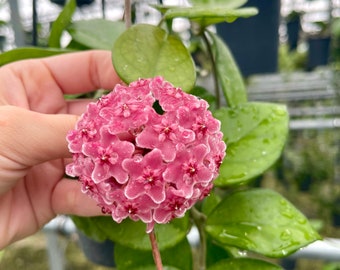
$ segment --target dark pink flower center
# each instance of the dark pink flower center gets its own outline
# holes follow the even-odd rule
[[[185,173],[191,177],[192,177],[197,174],[198,170],[198,167],[196,163],[191,162],[187,164],[185,164],[183,165]]]

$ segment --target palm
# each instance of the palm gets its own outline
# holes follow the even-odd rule
[[[56,212],[53,208],[53,204],[51,197],[53,198],[53,192],[57,187],[62,177],[63,168],[62,163],[59,159],[58,161],[50,162],[37,166],[29,170],[26,176],[20,179],[12,190],[0,199],[1,204],[0,209],[2,213],[6,212],[6,208],[10,209],[9,226],[14,230],[20,232],[16,237],[18,239],[35,232],[48,221],[55,216]],[[6,215],[1,218],[7,219]]]

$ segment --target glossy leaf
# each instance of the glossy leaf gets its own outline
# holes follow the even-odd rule
[[[256,15],[258,12],[257,8],[249,7],[234,9],[230,9],[229,6],[225,6],[222,4],[220,5],[197,5],[199,6],[172,8],[168,9],[164,15],[165,19],[172,19],[180,17],[189,19],[196,22],[202,27],[206,27],[210,25],[219,23],[224,22],[228,22],[230,23],[234,21],[238,18],[247,18]]]
[[[113,220],[112,219],[111,217],[92,217],[94,218],[89,217],[71,216],[72,220],[76,226],[79,231],[80,231],[88,237],[96,241],[101,242],[105,241],[108,238],[106,234],[102,231],[98,225],[98,222],[109,220]]]
[[[201,5],[210,6],[223,5],[224,8],[233,9],[238,8],[245,4],[248,0],[234,0],[230,1],[222,0],[193,0],[191,1],[190,1],[193,6],[197,6]],[[186,7],[181,6],[154,4],[155,5],[150,5],[160,11],[161,13],[165,13],[167,10],[175,8],[179,9],[183,8],[187,8]]]
[[[246,3],[247,3],[247,0],[190,0],[190,1],[194,6],[197,5],[222,5],[231,9],[237,8],[240,7]]]
[[[243,250],[250,250],[264,255],[270,257],[284,257],[309,244],[321,238],[310,224],[303,214],[297,210],[294,206],[279,194],[274,191],[265,189],[253,189],[236,192],[226,197],[212,213],[208,216],[206,229],[213,239],[224,245],[228,245],[235,246]]]
[[[208,270],[224,270],[228,269],[237,270],[278,270],[282,269],[283,270],[283,268],[279,266],[262,260],[251,258],[231,258],[233,259],[229,259],[223,260],[219,262],[208,268]]]
[[[231,107],[237,106],[239,104],[247,102],[247,98],[246,87],[244,83],[243,78],[239,69],[228,47],[225,43],[220,37],[213,33],[209,31],[209,35],[212,41],[212,45],[215,63],[216,63],[216,67],[218,79],[222,88],[227,104]]]
[[[119,224],[113,221],[111,217],[93,217],[89,218],[79,218],[78,220],[77,227],[85,234],[90,237],[96,237],[94,238],[104,240],[103,236],[117,243],[134,249],[147,250],[151,249],[149,238],[146,232],[146,224],[139,222],[135,222],[128,219]],[[159,248],[163,249],[171,247],[175,245],[184,239],[189,228],[189,220],[187,216],[180,219],[175,219],[167,224],[156,225],[155,230],[158,241]],[[96,231],[99,231],[101,235],[97,235]]]
[[[220,196],[219,196],[213,191],[211,191],[209,195],[203,200],[202,205],[202,213],[206,215],[210,214],[211,211],[219,204],[221,200]]]
[[[112,53],[112,58],[114,66],[121,79],[128,83],[136,80],[140,78],[149,78],[157,76],[162,76],[168,81],[177,87],[181,87],[182,89],[188,91],[194,86],[196,76],[194,63],[188,50],[176,36],[170,35],[162,29],[155,26],[143,24],[137,24],[130,28],[121,35],[115,43]]]
[[[155,265],[147,265],[149,266],[144,266],[138,267],[131,269],[128,270],[155,270]],[[163,270],[182,270],[171,266],[164,266],[163,264]],[[119,268],[118,270],[120,270]]]
[[[215,96],[211,94],[211,92],[204,88],[196,85],[188,92],[191,94],[201,98],[207,101],[209,105],[209,109],[212,111],[216,109],[216,98]]]
[[[220,245],[208,235],[206,238],[207,238],[206,243],[206,266],[208,267],[212,265],[213,265],[219,261],[224,260],[228,258],[232,258],[234,257],[231,251],[230,253],[228,250]]]
[[[81,44],[75,41],[76,40],[72,40],[67,44],[66,48],[68,49],[80,51],[78,50],[88,50],[91,48],[87,46],[88,45],[82,44]]]
[[[276,104],[266,103],[245,103],[233,108],[223,108],[214,112],[214,116],[221,121],[221,129],[224,135],[224,139],[227,144],[227,154],[220,168],[220,174],[214,183],[218,186],[225,186],[244,183],[261,174],[271,166],[280,156],[287,137],[288,129],[288,114],[285,106]]]
[[[90,20],[82,20],[76,21],[69,25],[67,29],[71,36],[73,41],[92,49],[98,49],[111,50],[114,43],[117,38],[121,34],[125,31],[125,24],[122,22],[116,22],[108,20],[100,19],[92,19]]]
[[[60,13],[56,20],[53,22],[48,42],[49,47],[60,48],[61,46],[61,42],[60,44],[62,34],[66,27],[71,23],[72,19],[72,17],[76,9],[76,0],[69,0]]]
[[[32,47],[23,47],[19,48],[16,48],[6,52],[1,53],[0,56],[0,66],[2,66],[6,64],[20,60],[46,57],[64,53],[72,52],[71,50],[55,49],[46,48]]]
[[[150,269],[154,270],[155,268],[151,250],[147,251],[143,251],[129,248],[125,246],[119,245],[115,245],[115,261],[118,269],[123,270],[135,270],[139,269],[142,270],[146,269]],[[192,259],[191,248],[186,238],[185,238],[175,246],[161,251],[162,262],[164,266],[164,269],[169,269],[192,270]]]

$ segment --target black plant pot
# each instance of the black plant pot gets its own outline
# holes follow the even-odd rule
[[[308,176],[306,176],[302,179],[299,181],[299,190],[302,191],[309,191],[313,182],[313,181],[312,177],[307,175]]]
[[[300,29],[300,18],[298,17],[294,19],[288,22],[287,21],[286,27],[287,25],[287,32],[289,49],[291,50],[295,50],[297,47],[299,39]]]
[[[340,198],[337,198],[333,203],[333,208],[331,214],[332,221],[334,226],[336,227],[340,227]]]
[[[88,5],[93,3],[95,1],[93,0],[77,0],[76,3],[77,1],[77,6],[80,7],[84,5]],[[53,3],[63,6],[65,4],[66,0],[49,0]]]
[[[4,49],[4,48],[6,41],[6,36],[0,35],[0,51],[3,51]]]
[[[248,18],[240,18],[232,23],[221,23],[216,25],[217,32],[229,47],[240,69],[241,73],[245,76],[260,73],[272,73],[277,71],[278,65],[278,54],[279,36],[278,32],[280,16],[280,0],[262,1],[264,0],[249,0],[245,6],[257,7],[259,11],[258,15]]]
[[[317,67],[320,66],[324,66],[328,64],[329,63],[331,38],[329,37],[312,37],[308,38],[308,55],[307,70],[312,70]]]
[[[332,222],[335,227],[340,227],[340,213],[335,213],[337,212],[333,213],[332,214]]]
[[[114,244],[112,241],[108,240],[101,242],[94,241],[94,240],[88,237],[81,232],[78,232],[81,249],[88,260],[96,264],[108,267],[113,267],[115,266],[114,257]]]

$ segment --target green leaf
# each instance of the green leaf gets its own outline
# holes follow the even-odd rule
[[[117,22],[101,19],[92,19],[90,20],[81,20],[74,22],[68,26],[66,30],[71,34],[72,40],[89,48],[94,49],[98,49],[111,50],[114,43],[118,36],[124,32],[125,28],[125,24],[122,22]]]
[[[119,245],[115,245],[115,261],[118,269],[123,270],[134,270],[155,269],[154,262],[151,250],[147,251],[143,251],[129,248],[125,246]],[[192,270],[192,259],[191,248],[186,238],[185,238],[175,246],[161,251],[161,256],[164,269],[169,269]],[[179,252],[180,250],[180,256],[178,256]]]
[[[153,266],[153,270],[155,269],[154,264],[153,258],[151,250],[147,251],[137,250],[139,249],[134,249],[118,244],[115,245],[114,253],[115,261],[116,265],[119,270],[142,269]]]
[[[71,50],[55,49],[44,48],[34,47],[20,47],[22,48],[17,48],[0,54],[0,66],[2,66],[6,64],[20,60],[46,57],[64,53],[72,52]]]
[[[207,217],[206,229],[213,239],[224,245],[228,245],[235,246],[243,250],[250,250],[264,255],[270,257],[284,257],[309,244],[321,238],[310,224],[303,214],[297,210],[294,206],[279,194],[274,191],[265,189],[250,189],[236,192],[224,198],[217,208]]]
[[[76,225],[82,232],[88,236],[98,240],[98,239],[102,240],[109,239],[120,244],[134,249],[147,250],[151,249],[149,238],[146,232],[146,224],[139,222],[135,222],[129,219],[124,220],[123,222],[119,224],[113,221],[111,217],[93,217],[89,218],[78,218]],[[159,248],[162,249],[168,248],[173,246],[180,242],[185,237],[190,225],[188,215],[185,216],[185,217],[173,220],[167,224],[155,225],[155,231],[158,241]]]
[[[206,215],[207,215],[219,204],[221,200],[220,196],[218,196],[215,192],[211,191],[209,195],[203,200],[202,205],[202,213]]]
[[[53,22],[50,35],[48,42],[49,47],[60,48],[61,46],[60,42],[62,34],[66,27],[71,23],[72,17],[76,9],[76,0],[69,0],[60,13],[56,20]]]
[[[179,87],[186,91],[190,90],[194,85],[196,77],[195,66],[190,54],[187,49],[183,44],[176,36],[170,35],[160,28],[155,26],[143,24],[137,24],[130,28],[121,35],[115,43],[112,53],[112,59],[115,69],[120,77],[127,83],[134,81],[140,78],[151,78],[157,76],[163,76],[167,81],[171,82],[174,86]]]
[[[194,6],[199,5],[222,5],[225,7],[229,7],[227,8],[232,9],[240,7],[246,3],[247,3],[247,0],[227,0],[229,1],[223,0],[192,0],[190,1]]]
[[[226,0],[193,0],[191,1],[193,6],[200,6],[204,5],[206,8],[206,6],[210,6],[223,5],[224,8],[233,9],[238,8],[245,4],[248,0],[234,0],[226,2]],[[186,9],[187,7],[172,5],[154,4],[150,5],[155,8],[159,11],[164,14],[167,10],[176,8],[177,9]]]
[[[228,22],[230,23],[234,21],[238,18],[247,18],[256,15],[258,12],[257,8],[249,7],[234,9],[230,9],[228,5],[220,5],[200,5],[191,7],[169,8],[164,15],[164,19],[172,19],[180,17],[189,19],[195,22],[204,28],[210,25],[219,23],[224,22]]]
[[[227,144],[227,154],[220,168],[220,175],[213,183],[218,186],[225,186],[244,183],[261,174],[271,166],[280,156],[287,137],[288,130],[288,115],[286,107],[283,105],[267,103],[245,103],[232,108],[222,108],[214,113],[214,116],[221,121],[221,130],[224,135],[224,139]]]
[[[208,270],[224,270],[228,269],[237,270],[278,270],[282,269],[283,270],[283,268],[279,266],[262,260],[251,258],[233,258],[231,259],[227,259],[219,262],[214,265],[213,266],[208,268]]]
[[[200,86],[195,85],[189,92],[191,94],[197,96],[207,101],[209,105],[209,109],[212,111],[216,109],[216,97],[213,95],[206,89]]]
[[[75,41],[76,40],[72,40],[67,44],[66,48],[69,49],[77,51],[84,50],[88,50],[91,48],[86,45],[82,44],[81,44]]]
[[[128,270],[153,270],[157,269],[155,267],[155,265],[149,265],[147,266],[138,267],[131,269]],[[163,265],[163,270],[182,270],[174,267]]]
[[[247,102],[247,98],[246,87],[244,83],[243,78],[239,69],[228,47],[220,37],[212,32],[208,32],[213,44],[212,45],[213,53],[216,66],[218,79],[221,85],[227,104],[232,107],[237,106],[238,104]]]
[[[71,216],[72,221],[73,221],[77,228],[79,230],[84,233],[87,237],[91,238],[96,241],[101,242],[105,241],[107,239],[107,235],[103,232],[97,224],[97,221],[104,220],[104,219],[109,220],[109,218],[112,222],[112,217],[101,217],[99,218],[95,217],[93,218],[87,217]]]
[[[206,255],[206,263],[207,267],[208,267],[215,264],[217,262],[228,258],[232,258],[234,257],[232,253],[217,243],[208,235],[207,239],[206,250],[207,254]]]

